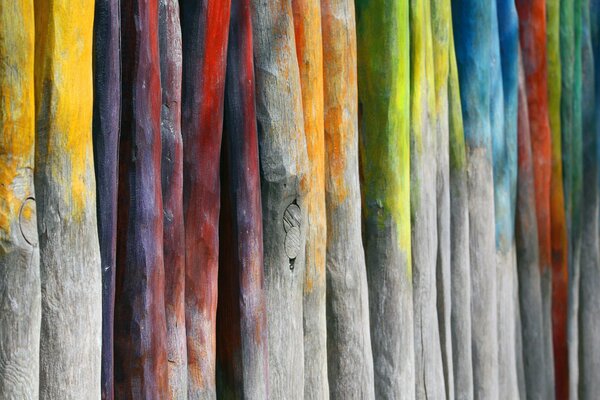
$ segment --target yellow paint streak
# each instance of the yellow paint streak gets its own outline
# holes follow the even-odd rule
[[[294,21],[296,48],[301,85],[305,135],[309,165],[308,173],[304,176],[301,182],[302,191],[307,193],[306,201],[307,205],[308,219],[306,251],[305,293],[312,292],[316,282],[320,288],[325,288],[326,238],[325,190],[325,152],[323,110],[323,58],[321,42],[321,17],[319,0],[296,0],[292,2]]]
[[[94,196],[93,177],[93,159],[91,133],[93,92],[92,87],[92,40],[94,4],[93,0],[40,0],[35,3],[36,40],[35,87],[37,144],[36,149],[36,165],[44,169],[43,173],[62,189],[63,200],[70,216],[76,219],[81,218],[87,202]]]
[[[33,63],[34,39],[33,0],[0,1],[0,241],[7,240],[11,232],[11,225],[17,223],[22,202],[31,194],[32,188],[22,186],[32,182],[30,177],[33,171],[34,140],[35,136],[34,126],[34,100]],[[24,218],[31,218],[31,209],[30,212]]]

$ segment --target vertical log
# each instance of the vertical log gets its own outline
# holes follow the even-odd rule
[[[319,0],[292,0],[296,47],[302,95],[304,127],[309,165],[307,179],[302,183],[306,186],[307,196],[307,219],[306,262],[303,309],[304,331],[304,394],[307,399],[327,398],[329,391],[327,373],[326,295],[326,280],[325,273],[327,230],[325,208],[325,156],[323,99],[323,58],[321,28],[321,13]]]
[[[94,25],[93,63],[94,77],[93,133],[93,144],[97,202],[98,227],[102,273],[102,353],[101,376],[101,399],[113,400],[114,396],[114,380],[113,355],[116,255],[117,221],[118,168],[121,101],[120,4],[118,0],[100,0],[95,2]]]
[[[35,140],[34,72],[34,6],[32,0],[0,4],[0,104],[0,310],[0,384],[0,398],[11,399],[34,399],[38,397],[41,304],[40,281],[40,265],[34,184],[33,180]]]
[[[323,62],[324,74],[326,174],[327,234],[327,335],[329,394],[334,399],[357,398],[374,399],[373,366],[369,320],[367,276],[361,235],[360,194],[358,150],[358,113],[356,64],[357,60],[355,15],[353,2],[348,0],[321,0],[324,58]]]
[[[517,58],[518,54],[518,17],[513,0],[500,0],[495,3],[496,14],[493,18],[496,31],[494,41],[494,52],[498,58],[493,63],[494,76],[492,80],[492,130],[495,196],[494,197],[496,228],[496,270],[497,288],[499,384],[500,393],[509,398],[519,398],[517,343],[517,329],[518,305],[517,290],[514,285],[517,281],[514,234],[517,158],[517,104],[518,70]],[[500,96],[494,96],[495,91]]]
[[[304,131],[301,91],[295,43],[291,0],[252,0],[251,6],[252,12],[256,85],[257,121],[261,166],[261,187],[263,218],[265,279],[268,329],[270,399],[282,398],[299,399],[304,397],[303,304],[303,292],[305,272],[305,246],[307,226],[306,177],[308,170],[308,161]]]
[[[223,193],[224,198],[221,215],[221,237],[225,239],[220,241],[221,249],[226,250],[232,241],[238,245],[222,252],[219,261],[219,304],[217,318],[217,395],[223,398],[268,399],[268,362],[266,301],[264,292],[262,223],[258,147],[256,120],[251,17],[249,0],[232,2],[231,9],[225,95],[225,124],[222,163]]]
[[[541,272],[542,286],[543,317],[544,327],[542,334],[544,338],[545,348],[545,365],[547,390],[546,397],[554,398],[554,370],[549,366],[554,365],[553,360],[551,314],[552,278],[552,252],[551,243],[550,196],[552,165],[551,138],[548,114],[547,84],[546,13],[545,0],[517,0],[516,4],[519,15],[520,41],[522,47],[523,63],[526,81],[533,161],[539,248],[539,259]]]
[[[356,4],[358,51],[358,71],[360,123],[360,160],[362,185],[364,240],[369,292],[369,307],[373,356],[375,393],[377,398],[414,399],[415,381],[414,340],[412,294],[410,195],[410,162],[409,45],[409,4],[407,0],[389,0],[381,2],[358,0]]]
[[[490,127],[490,68],[478,68],[479,60],[491,60],[492,11],[491,2],[460,0],[452,3],[456,50],[464,123],[465,139],[467,147],[467,159],[471,277],[472,299],[471,303],[472,323],[473,380],[475,398],[498,399],[498,356],[495,269],[494,222],[493,200],[492,141]]]
[[[436,285],[437,237],[437,218],[436,187],[437,169],[435,120],[436,116],[433,68],[433,52],[431,30],[429,1],[410,0],[411,71],[410,78],[410,161],[411,231],[413,283],[414,339],[416,392],[416,399],[423,399],[429,397],[444,398],[445,390],[437,313]]]
[[[600,283],[600,261],[598,237],[598,179],[599,147],[598,132],[600,107],[597,99],[600,92],[600,35],[600,3],[596,0],[590,5],[590,0],[582,0],[581,6],[582,24],[582,131],[583,153],[583,175],[582,222],[582,244],[580,272],[579,357],[580,380],[579,385],[579,398],[583,400],[594,399],[600,397],[600,382],[597,378],[600,373],[600,345],[596,334],[600,331],[600,294],[598,290]]]
[[[101,335],[102,291],[96,210],[96,201],[92,143],[92,44],[94,3],[89,0],[81,0],[76,2],[35,0],[36,41],[35,46],[36,138],[35,177],[40,255],[42,306],[40,349],[40,398],[94,399],[100,396],[101,366]]]
[[[180,2],[183,43],[182,131],[184,146],[184,204],[186,273],[185,288],[187,347],[188,357],[188,396],[193,399],[207,399],[215,397],[215,362],[216,340],[215,336],[218,274],[218,227],[220,204],[219,164],[222,132],[226,57],[230,8],[230,0],[221,1],[211,0],[185,0]]]
[[[467,171],[467,161],[457,62],[455,52],[453,25],[450,18],[449,45],[449,72],[448,95],[449,123],[449,137],[450,197],[451,233],[451,321],[454,376],[454,398],[459,399],[473,399],[472,339],[471,310],[471,284],[469,244],[469,221]]]
[[[165,311],[167,334],[167,349],[169,392],[169,399],[187,399],[187,357],[185,319],[185,236],[183,214],[183,148],[181,130],[181,93],[182,59],[181,29],[179,21],[179,6],[177,0],[159,0],[159,40],[162,100],[161,115],[161,182],[163,202],[163,238],[165,281]]]
[[[129,56],[123,59],[122,80],[122,111],[119,171],[119,192],[117,266],[115,312],[115,397],[120,398],[136,398],[160,399],[168,397],[168,371],[164,290],[165,286],[163,256],[163,207],[161,191],[161,90],[159,65],[158,20],[158,0],[141,1],[127,0],[121,2],[122,30],[122,50]]]

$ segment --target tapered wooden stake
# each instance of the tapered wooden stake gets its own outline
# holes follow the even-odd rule
[[[188,356],[188,396],[192,399],[210,399],[215,397],[215,340],[218,274],[218,228],[220,200],[219,166],[223,117],[223,102],[230,7],[230,0],[184,0],[180,2],[183,43],[182,131],[184,147],[184,207],[186,274],[185,288],[187,348]]]
[[[0,107],[0,310],[0,396],[4,399],[34,399],[38,397],[41,302],[40,283],[40,271],[35,196],[33,181],[35,137],[34,72],[34,6],[32,0],[0,4]]]
[[[353,2],[348,0],[322,0],[320,6],[322,18],[323,46],[323,71],[325,107],[325,149],[326,153],[325,180],[327,211],[327,356],[329,381],[329,396],[334,399],[357,398],[374,398],[372,353],[370,336],[367,279],[360,227],[360,191],[358,157],[358,109],[356,64],[357,60],[356,45],[356,28]]]
[[[303,293],[305,273],[305,248],[307,225],[306,175],[309,167],[304,129],[301,90],[295,44],[291,0],[251,0],[256,86],[256,107],[260,154],[262,207],[263,215],[265,285],[267,302],[268,343],[269,347],[269,397],[275,399],[281,398],[294,399],[304,398],[303,301]]]
[[[415,375],[411,255],[410,195],[410,135],[409,126],[410,110],[409,101],[410,79],[409,4],[407,0],[392,0],[377,2],[360,0],[356,2],[358,51],[358,64],[360,150],[363,208],[364,240],[369,290],[369,305],[376,398],[414,399]],[[379,40],[385,36],[389,40]]]
[[[225,124],[221,174],[223,183],[220,240],[221,249],[219,263],[219,303],[217,321],[217,393],[220,398],[268,399],[268,372],[267,321],[263,265],[263,241],[257,129],[256,124],[252,32],[249,0],[232,2],[231,9],[225,95]]]
[[[40,398],[94,399],[100,397],[101,367],[102,293],[101,270],[96,213],[96,199],[92,143],[92,42],[94,11],[94,2],[90,0],[66,1],[35,0],[35,86],[36,134],[35,179],[40,255],[42,310],[40,346]]]
[[[169,393],[169,399],[187,399],[187,356],[185,318],[185,235],[183,215],[183,150],[181,131],[181,93],[182,59],[181,29],[179,21],[179,6],[177,0],[159,0],[159,42],[162,92],[161,129],[162,154],[161,161],[161,181],[163,201],[163,234],[165,285],[165,305],[167,333],[167,346]]]
[[[122,31],[122,54],[129,55],[123,59],[122,78],[122,111],[119,171],[119,191],[117,265],[115,311],[115,398],[128,398],[164,399],[169,397],[168,378],[167,337],[165,313],[165,288],[163,246],[163,206],[161,190],[161,94],[158,31],[158,0],[141,1],[135,0],[121,1]]]

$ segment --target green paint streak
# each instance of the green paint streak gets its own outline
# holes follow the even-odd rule
[[[574,12],[573,20],[574,28],[574,55],[573,94],[573,146],[572,153],[573,157],[572,190],[572,230],[576,235],[580,235],[581,225],[581,210],[583,174],[583,156],[582,133],[582,29],[582,0],[574,0],[573,4]]]
[[[410,275],[411,263],[410,183],[409,102],[410,95],[409,82],[409,20],[407,0],[356,0],[357,24],[359,103],[360,125],[360,149],[364,214],[367,219],[375,219],[382,227],[386,219],[391,218],[395,225],[400,250],[407,255],[407,267]]]
[[[450,44],[449,37],[449,32],[451,28],[451,11],[450,2],[446,0],[433,0],[431,3],[431,27],[433,38],[434,76],[435,82],[435,93],[436,109],[440,112],[444,102],[447,101],[447,94],[449,74],[449,48]]]
[[[449,77],[448,98],[449,120],[449,136],[450,158],[450,171],[465,171],[467,164],[463,122],[462,115],[462,111],[457,63],[454,48],[454,38],[452,25],[450,22],[449,45]]]
[[[552,136],[552,150],[553,180],[555,173],[555,168],[561,166],[562,159],[561,150],[561,121],[560,117],[561,99],[561,72],[560,51],[559,28],[559,20],[560,16],[559,7],[559,0],[546,0],[546,7],[547,31],[547,46],[548,82],[547,86],[548,96],[548,109],[550,125]],[[560,178],[562,181],[562,172]]]

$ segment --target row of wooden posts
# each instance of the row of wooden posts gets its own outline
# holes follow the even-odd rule
[[[600,18],[599,0],[0,0],[0,399],[329,399],[600,399],[600,153]]]

